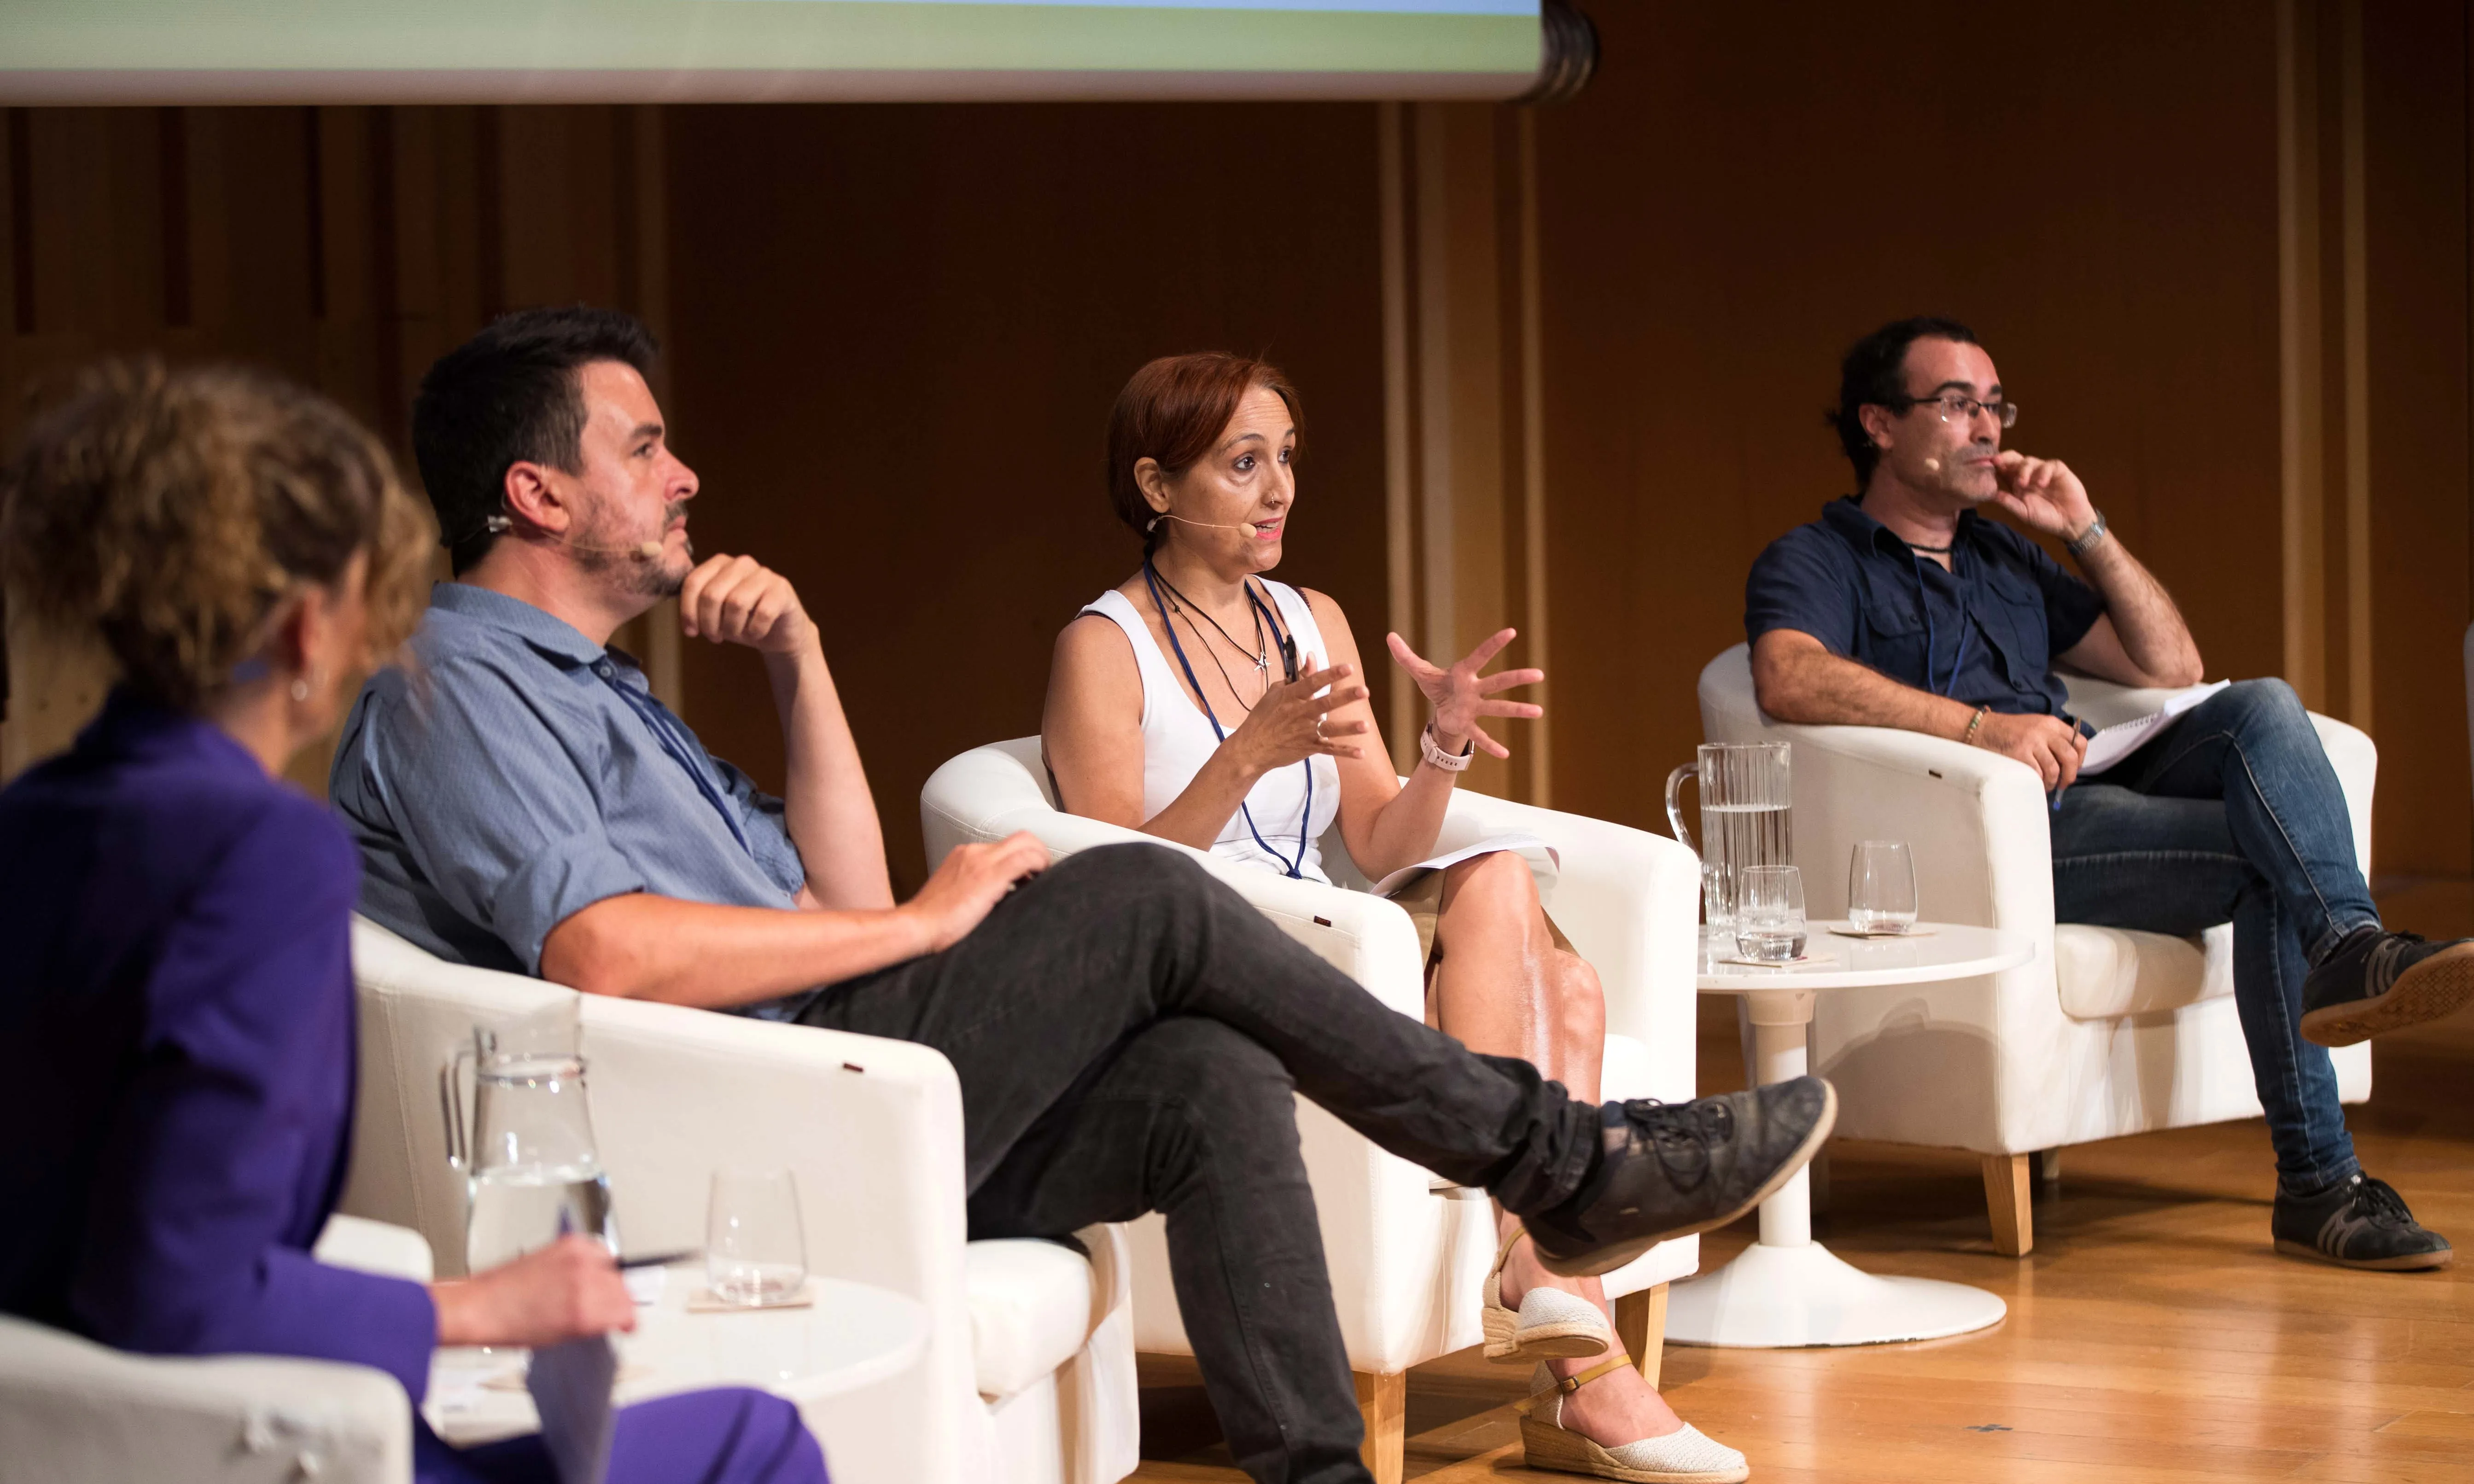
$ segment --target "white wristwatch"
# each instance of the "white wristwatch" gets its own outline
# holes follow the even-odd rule
[[[1423,759],[1438,770],[1449,773],[1458,773],[1467,770],[1473,758],[1474,737],[1467,740],[1462,753],[1456,755],[1443,750],[1437,741],[1430,722],[1421,733],[1421,748]]]

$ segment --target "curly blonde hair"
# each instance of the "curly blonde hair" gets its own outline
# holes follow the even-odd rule
[[[226,365],[169,370],[153,360],[105,362],[81,373],[69,397],[36,419],[0,480],[0,579],[35,619],[98,636],[123,668],[123,683],[163,706],[194,710],[231,684],[235,667],[264,643],[266,623],[280,604],[307,584],[331,587],[365,551],[370,657],[390,655],[411,632],[423,606],[432,532],[425,509],[403,490],[381,443],[332,402],[269,373]]]

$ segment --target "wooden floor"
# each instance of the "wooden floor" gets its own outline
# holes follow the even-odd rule
[[[1997,1328],[1953,1340],[1854,1349],[1754,1352],[1668,1347],[1663,1357],[1666,1396],[1684,1418],[1748,1454],[1762,1484],[1932,1484],[2305,1480],[2338,1484],[2474,1484],[2474,1263],[2430,1275],[2357,1274],[2272,1256],[2267,1234],[2272,1174],[2263,1128],[2256,1121],[2078,1146],[2066,1155],[2059,1190],[2037,1202],[2035,1251],[2021,1262],[1992,1253],[1975,1156],[1843,1140],[1831,1150],[1831,1206],[1816,1232],[1835,1252],[1874,1271],[1970,1281],[2001,1294],[2011,1313]],[[2373,1100],[2351,1120],[2365,1167],[2399,1187],[2421,1219],[2474,1254],[2474,1013],[2380,1044]],[[1411,1373],[1407,1477],[1428,1483],[1570,1477],[1522,1469],[1513,1404],[1525,1390],[1525,1372],[1490,1366],[1472,1350]],[[1238,1480],[1201,1391],[1190,1382],[1145,1388],[1142,1480]],[[1731,1017],[1703,1024],[1704,1090],[1740,1084]],[[1725,1261],[1752,1238],[1750,1220],[1704,1238],[1704,1271]]]

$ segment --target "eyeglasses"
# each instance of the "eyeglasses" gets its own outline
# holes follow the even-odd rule
[[[1956,394],[1949,394],[1937,397],[1924,398],[1904,396],[1897,398],[1894,404],[1901,414],[1918,406],[1930,405],[1938,408],[1941,421],[1972,423],[1979,412],[1992,414],[2001,427],[2006,429],[2016,425],[2019,415],[2019,404],[2005,399],[1981,400]]]

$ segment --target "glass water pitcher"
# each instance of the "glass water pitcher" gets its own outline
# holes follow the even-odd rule
[[[1665,782],[1665,805],[1675,838],[1701,855],[1705,914],[1709,927],[1733,932],[1736,918],[1736,873],[1752,865],[1792,865],[1790,744],[1780,742],[1704,744],[1697,749],[1695,761],[1674,769]],[[1695,778],[1699,786],[1702,830],[1699,843],[1686,826],[1680,802],[1684,781]]]
[[[493,1027],[480,1026],[441,1070],[441,1091],[449,1163],[466,1177],[468,1198],[467,1272],[483,1272],[572,1232],[601,1239],[616,1254],[618,1241],[607,1177],[598,1159],[589,1113],[577,1001],[571,998],[543,1013]],[[466,1122],[465,1072],[471,1067],[471,1120]]]

